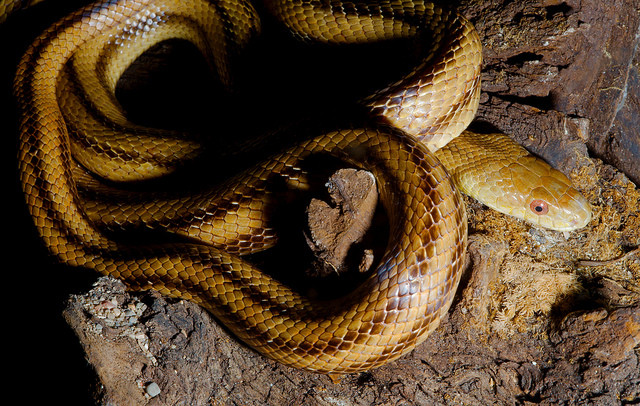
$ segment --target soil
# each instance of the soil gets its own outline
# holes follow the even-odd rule
[[[18,328],[12,346],[20,350],[25,360],[15,364],[17,379],[40,391],[23,391],[25,399],[44,397],[73,403],[128,404],[365,405],[444,404],[640,404],[640,74],[640,3],[636,0],[586,0],[458,1],[458,10],[474,23],[484,43],[483,94],[474,128],[503,131],[566,174],[592,204],[594,217],[586,228],[568,233],[537,229],[466,199],[470,230],[468,264],[449,315],[424,343],[406,356],[379,369],[339,378],[298,371],[274,363],[238,343],[207,313],[192,303],[166,299],[153,292],[131,294],[120,282],[52,264],[31,226],[15,176],[11,181],[16,238],[10,247],[16,264],[7,284],[15,311],[9,324]],[[326,203],[312,203],[298,238],[325,263],[330,252],[330,270],[341,268],[346,245],[368,242],[367,233],[377,234],[379,217],[346,221],[334,211],[340,203],[325,198]],[[4,98],[10,102],[10,84],[17,59],[31,39],[58,15],[66,13],[44,3],[0,27],[0,36],[17,39],[4,49],[11,57],[2,62]],[[174,60],[181,61],[191,53],[168,45],[149,57],[152,61],[174,55],[161,63],[166,75],[180,71]],[[131,106],[139,103],[132,93],[138,81],[131,79],[120,90]],[[177,95],[181,118],[201,113]],[[363,175],[351,186],[367,197],[372,189]],[[355,264],[375,260],[376,250],[361,250]],[[189,77],[174,85],[174,93],[196,85]],[[328,244],[320,235],[328,230],[345,237]],[[293,101],[294,115],[316,106]],[[14,136],[5,138],[5,151],[15,152]],[[130,78],[150,75],[142,63]],[[324,224],[315,217],[319,213],[336,220]],[[7,134],[15,134],[14,122],[2,126]],[[16,174],[14,154],[6,159],[14,165],[8,173]],[[286,96],[300,85],[295,83],[281,93]],[[157,98],[151,85],[146,97]],[[370,203],[363,212],[374,212]],[[189,69],[207,70],[197,64]]]

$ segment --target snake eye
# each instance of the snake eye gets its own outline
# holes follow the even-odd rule
[[[547,214],[549,209],[548,204],[546,201],[538,199],[534,200],[530,203],[530,208],[534,213],[538,215],[542,215]]]

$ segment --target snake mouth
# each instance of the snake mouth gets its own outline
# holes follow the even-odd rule
[[[573,187],[569,187],[563,198],[558,203],[560,213],[557,217],[557,226],[553,227],[559,231],[573,231],[584,227],[592,220],[592,207],[583,195]]]
[[[591,221],[592,215],[591,208],[587,201],[582,198],[583,202],[579,202],[575,207],[569,210],[556,208],[556,215],[553,217],[540,217],[536,220],[535,218],[530,221],[532,224],[555,231],[568,232],[578,230],[586,226]],[[558,211],[562,212],[562,215],[557,215]]]
[[[568,231],[573,230],[579,229],[587,226],[590,221],[591,221],[592,217],[592,211],[590,205],[585,201],[586,205],[582,208],[584,209],[576,213],[575,218],[570,221]]]

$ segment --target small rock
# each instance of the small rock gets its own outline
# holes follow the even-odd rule
[[[150,382],[150,383],[146,385],[145,391],[147,395],[148,395],[152,398],[155,397],[159,395],[161,391],[158,385],[154,382]]]

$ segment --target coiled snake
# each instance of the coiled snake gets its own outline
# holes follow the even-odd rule
[[[455,13],[419,0],[366,2],[356,3],[320,0],[266,0],[264,8],[301,39],[331,43],[368,42],[391,38],[428,35],[433,46],[428,47],[420,64],[410,73],[363,100],[378,124],[337,129],[309,138],[246,171],[205,195],[171,198],[147,204],[114,207],[109,214],[84,207],[76,189],[76,163],[108,180],[134,181],[162,175],[198,153],[198,145],[170,131],[157,131],[130,123],[115,97],[116,82],[128,65],[153,44],[173,37],[192,41],[212,63],[222,83],[231,83],[230,61],[261,29],[256,7],[242,0],[122,0],[97,2],[61,20],[38,37],[19,63],[15,85],[20,121],[19,170],[28,207],[44,243],[61,262],[121,278],[131,289],[155,289],[166,295],[191,300],[209,310],[242,341],[264,355],[291,366],[324,373],[349,373],[377,367],[408,352],[428,336],[449,308],[458,283],[465,255],[467,226],[463,202],[455,186],[497,209],[560,231],[584,226],[591,219],[589,206],[564,176],[500,135],[459,134],[468,126],[478,106],[481,45],[477,34],[469,22]],[[300,169],[305,159],[319,153],[328,154],[374,173],[382,202],[390,220],[388,246],[376,269],[361,286],[345,297],[329,300],[308,299],[247,263],[241,255],[269,248],[277,238],[268,218],[269,208],[277,199],[270,187],[275,181],[294,189],[306,186]],[[100,222],[141,223],[187,237],[171,243],[124,243],[101,230]]]

